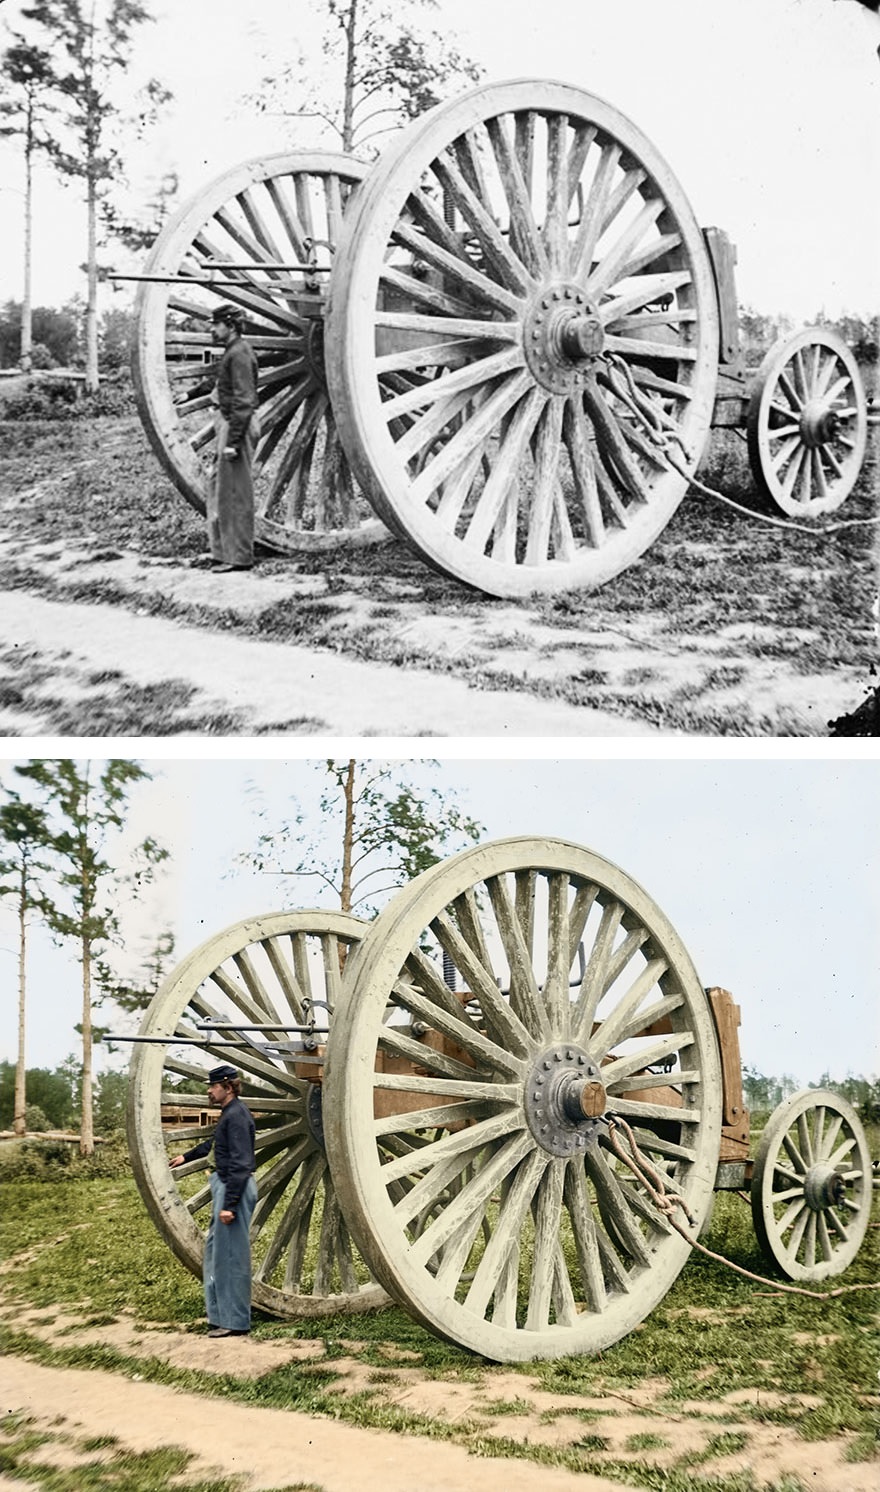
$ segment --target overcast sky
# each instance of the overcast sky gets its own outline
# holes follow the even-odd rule
[[[742,1008],[742,1060],[767,1074],[789,1073],[805,1083],[823,1075],[878,1074],[878,887],[880,883],[880,779],[875,761],[645,759],[624,760],[445,760],[435,771],[421,763],[419,782],[452,791],[492,839],[521,834],[565,837],[593,848],[639,882],[670,919],[692,956],[703,984],[728,987]],[[234,873],[234,857],[256,840],[252,784],[275,826],[291,812],[290,795],[297,794],[314,827],[319,773],[308,761],[210,759],[144,761],[155,777],[135,793],[132,833],[157,835],[173,851],[169,872],[138,916],[125,918],[132,949],[167,923],[175,929],[179,959],[225,925],[255,913],[335,902],[320,897],[317,882]],[[45,936],[34,933],[27,1065],[52,1067],[77,1049],[78,971],[70,957],[48,949]],[[0,1056],[15,1060],[15,925],[9,912],[0,915]],[[9,761],[0,761],[0,782],[13,782]]]
[[[701,224],[725,227],[739,247],[738,279],[740,302],[808,321],[820,309],[874,314],[878,308],[880,201],[876,188],[880,107],[880,18],[853,0],[667,0],[540,0],[540,4],[493,0],[440,0],[433,22],[495,81],[517,76],[560,78],[602,96],[626,114],[652,139],[683,186]],[[154,73],[176,93],[147,149],[129,153],[136,197],[147,200],[164,170],[177,169],[185,196],[243,158],[289,145],[283,120],[263,116],[242,100],[267,71],[266,57],[288,62],[315,44],[314,0],[261,0],[257,7],[226,0],[152,0],[155,24],[142,27],[126,86],[130,91]],[[85,285],[77,267],[85,257],[85,224],[76,186],[63,188],[41,167],[36,181],[34,303],[57,303]],[[22,296],[22,171],[16,147],[0,145],[0,300]],[[14,25],[22,8],[19,0],[0,0],[0,14]]]

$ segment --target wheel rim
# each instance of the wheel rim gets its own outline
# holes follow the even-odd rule
[[[688,1256],[688,1244],[648,1203],[641,1185],[613,1156],[589,1096],[607,1084],[607,1104],[633,1127],[642,1150],[699,1220],[711,1200],[719,1146],[721,1090],[717,1043],[706,997],[683,945],[661,912],[633,880],[589,850],[559,841],[520,839],[469,850],[417,878],[381,913],[362,944],[327,1048],[326,1109],[336,1185],[349,1225],[377,1279],[430,1329],[491,1359],[507,1362],[601,1349],[631,1330],[666,1292]],[[466,1005],[448,985],[452,970],[478,1001]],[[585,947],[584,978],[568,987],[581,944]],[[670,1064],[670,1072],[643,1073],[642,1066]],[[571,1118],[572,1092],[582,1107]]]
[[[355,917],[329,912],[277,913],[240,922],[209,939],[173,971],[150,1004],[140,1035],[169,1038],[168,1043],[136,1045],[131,1063],[127,1122],[133,1169],[149,1213],[179,1259],[194,1273],[201,1276],[204,1236],[210,1221],[209,1157],[171,1171],[167,1156],[190,1147],[209,1132],[198,1119],[207,1109],[206,1076],[212,1064],[231,1060],[243,1076],[243,1097],[256,1118],[258,1200],[251,1224],[254,1305],[281,1317],[316,1316],[383,1305],[387,1296],[371,1279],[351,1243],[329,1172],[323,1137],[321,1085],[307,1076],[316,1073],[342,986],[341,966],[366,926]],[[314,1027],[319,1050],[294,1056],[273,1053],[268,1044],[273,1038],[296,1039],[295,1031],[248,1032],[246,1048],[225,1047],[227,1036],[198,1029],[200,1021],[259,1026],[273,1021]],[[163,1125],[162,1108],[178,1110],[179,1121]],[[198,1092],[182,1092],[177,1085],[188,1079],[196,1081]],[[201,1038],[198,1046],[174,1043],[174,1037]]]
[[[853,1260],[864,1238],[872,1205],[872,1169],[866,1137],[856,1114],[847,1101],[830,1091],[813,1089],[796,1094],[772,1113],[757,1152],[751,1195],[754,1225],[763,1250],[791,1280],[820,1280],[843,1272]]]
[[[329,383],[343,442],[377,512],[438,568],[496,596],[601,584],[638,557],[669,520],[688,483],[668,465],[644,426],[655,425],[679,461],[697,462],[710,426],[717,373],[718,317],[713,280],[703,239],[683,192],[658,153],[629,120],[601,100],[566,85],[519,82],[478,89],[419,119],[385,152],[353,202],[332,274],[327,321]]]
[[[790,516],[818,515],[838,508],[852,491],[862,466],[867,442],[867,403],[862,381],[854,355],[837,334],[820,328],[808,328],[775,344],[762,363],[749,406],[747,425],[751,466],[758,485],[777,507]]]
[[[142,283],[136,301],[137,334],[133,356],[133,374],[139,411],[154,450],[179,491],[200,512],[205,513],[214,449],[212,407],[208,395],[188,396],[205,376],[212,349],[210,316],[217,303],[233,302],[245,312],[245,330],[260,360],[258,407],[261,431],[255,458],[256,533],[261,542],[281,551],[328,548],[346,540],[371,541],[387,533],[356,486],[338,436],[326,388],[323,348],[324,307],[328,274],[351,193],[366,169],[351,157],[321,153],[285,153],[245,162],[225,173],[187,202],[161,231],[144,268],[145,275],[206,275],[202,263],[267,265],[314,262],[315,272],[219,268],[216,284]]]

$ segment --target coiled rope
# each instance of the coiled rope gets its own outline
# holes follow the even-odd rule
[[[682,1196],[678,1192],[668,1190],[663,1176],[644,1155],[631,1128],[621,1116],[608,1116],[607,1121],[610,1146],[619,1160],[629,1168],[641,1183],[654,1205],[670,1226],[682,1236],[690,1245],[701,1253],[753,1282],[768,1285],[775,1291],[793,1293],[813,1299],[825,1301],[853,1292],[880,1289],[880,1283],[857,1284],[837,1287],[827,1292],[821,1292],[790,1284],[784,1284],[748,1270],[707,1247],[685,1230],[673,1214],[678,1210],[683,1211],[691,1227],[695,1227],[695,1220]],[[630,1147],[628,1155],[616,1133],[619,1128],[624,1134]]]
[[[640,424],[655,453],[693,487],[704,495],[723,503],[749,518],[757,519],[770,525],[806,533],[814,537],[828,535],[850,528],[880,524],[880,514],[870,518],[839,520],[818,527],[764,513],[748,507],[698,479],[676,426],[669,416],[637,388],[628,364],[614,353],[606,353],[603,371],[598,376],[598,381],[605,384]],[[671,448],[678,445],[682,457],[677,458]]]

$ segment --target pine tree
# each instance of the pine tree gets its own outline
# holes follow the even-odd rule
[[[26,1133],[26,1005],[27,983],[27,939],[31,913],[37,911],[49,920],[54,908],[44,888],[44,879],[50,868],[46,815],[41,809],[21,799],[18,794],[9,791],[6,802],[0,805],[0,896],[8,896],[14,900],[18,931],[18,1037],[14,1095],[13,1128],[17,1136]]]
[[[22,36],[16,34],[16,41],[5,52],[0,63],[0,73],[11,89],[9,96],[0,101],[0,136],[21,136],[24,156],[25,204],[24,227],[24,278],[21,321],[20,365],[25,372],[30,371],[32,340],[31,276],[32,260],[33,160],[37,149],[47,151],[52,147],[46,124],[51,109],[51,100],[45,87],[52,74],[48,54],[40,48],[29,45]]]

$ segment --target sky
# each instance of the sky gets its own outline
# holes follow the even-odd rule
[[[880,198],[873,186],[877,178],[880,105],[880,18],[853,0],[668,0],[540,0],[439,0],[430,22],[484,69],[487,82],[516,77],[553,78],[577,84],[621,109],[653,141],[684,188],[700,224],[724,227],[737,245],[740,304],[809,322],[821,310],[833,317],[846,311],[867,315],[878,312]],[[291,143],[285,120],[263,114],[245,99],[275,65],[314,53],[318,7],[313,0],[264,0],[256,7],[224,0],[151,0],[155,24],[143,26],[125,86],[129,94],[154,74],[176,95],[146,144],[129,152],[133,200],[148,200],[163,172],[177,169],[187,197],[229,167],[260,152],[286,149]],[[34,304],[58,304],[83,287],[85,221],[77,187],[63,187],[41,166],[36,176]],[[21,159],[15,145],[0,142],[0,302],[21,296],[23,196]],[[102,308],[129,303],[132,291],[102,289]],[[15,25],[22,0],[0,0],[0,17]],[[139,267],[115,249],[109,257],[117,269]],[[305,149],[317,142],[310,136],[296,142]]]
[[[420,788],[439,787],[484,826],[484,840],[519,835],[562,837],[590,847],[639,882],[670,920],[692,957],[703,985],[729,988],[742,1011],[741,1044],[743,1062],[769,1076],[791,1075],[802,1085],[829,1075],[880,1075],[878,976],[880,857],[880,781],[875,760],[767,759],[565,759],[552,756],[502,760],[491,756],[417,760],[411,769]],[[321,763],[309,759],[210,757],[137,757],[153,775],[132,794],[131,843],[153,833],[172,851],[168,871],[135,912],[122,908],[129,950],[136,954],[165,926],[174,927],[178,960],[222,928],[247,916],[296,907],[338,904],[315,883],[236,870],[236,856],[254,845],[259,829],[254,807],[263,804],[266,824],[277,830],[298,799],[310,828],[318,827]],[[77,1050],[78,970],[71,956],[51,948],[36,928],[32,936],[27,1066],[52,1068]],[[16,968],[14,919],[0,909],[0,1059],[16,1060]],[[13,784],[12,758],[0,760],[0,783]],[[97,1066],[109,1065],[102,1048]]]

